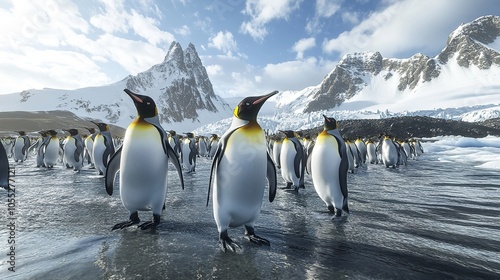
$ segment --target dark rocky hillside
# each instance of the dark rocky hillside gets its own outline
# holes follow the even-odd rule
[[[399,117],[382,119],[357,120],[343,120],[338,122],[340,131],[343,136],[351,139],[359,137],[375,138],[382,133],[390,134],[397,138],[402,139],[414,137],[418,138],[450,135],[480,138],[490,135],[500,136],[500,119],[493,119],[483,122],[479,122],[473,123],[461,121],[449,120],[418,116]],[[315,135],[323,129],[321,126],[317,128],[303,131],[305,135],[310,134]]]

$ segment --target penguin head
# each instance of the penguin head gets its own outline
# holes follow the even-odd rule
[[[77,129],[72,129],[74,128],[70,129],[64,130],[65,131],[69,133],[70,133],[71,136],[75,136],[79,134],[77,133],[79,133]]]
[[[92,134],[96,133],[95,132],[95,128],[85,128]]]
[[[325,119],[324,126],[324,130],[329,131],[327,130],[331,130],[338,129],[338,125],[336,119],[334,118],[330,118],[325,115],[323,115],[324,119]]]
[[[169,131],[169,132],[171,136],[176,136],[176,131],[172,130]]]
[[[57,135],[57,131],[53,130],[49,130],[46,132],[52,136],[56,136]]]
[[[26,132],[24,131],[14,131],[16,132],[21,136],[25,136],[26,134]]]
[[[247,97],[242,100],[234,109],[234,116],[240,119],[248,121],[256,121],[257,115],[262,106],[266,100],[278,93],[278,91],[274,91],[266,95]]]
[[[133,101],[135,106],[136,106],[139,117],[144,118],[150,118],[158,115],[158,111],[156,105],[154,101],[151,97],[134,93],[128,89],[124,89],[125,92],[131,97]]]
[[[186,132],[188,133],[184,133],[187,137],[188,138],[194,138],[194,134],[190,132]]]
[[[104,132],[102,131],[107,131],[109,130],[109,126],[105,123],[97,123],[93,121],[90,122],[94,123],[99,129],[99,131]]]
[[[285,134],[286,138],[292,138],[296,136],[294,131],[290,130],[281,131],[280,129],[280,132],[284,134]]]
[[[47,131],[40,131],[38,132],[42,137],[46,137],[47,135]]]

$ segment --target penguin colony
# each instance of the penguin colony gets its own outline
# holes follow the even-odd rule
[[[386,134],[382,134],[376,139],[348,139],[341,137],[336,119],[324,115],[324,130],[317,135],[306,135],[290,130],[284,130],[272,135],[265,133],[257,122],[257,114],[266,100],[278,93],[277,91],[264,95],[245,98],[235,107],[231,126],[220,138],[216,133],[209,136],[195,136],[191,131],[180,134],[172,130],[166,132],[159,122],[158,110],[153,99],[124,89],[137,109],[137,117],[128,127],[123,139],[113,138],[107,123],[91,122],[97,127],[84,127],[85,131],[72,128],[61,129],[67,136],[59,137],[57,131],[53,129],[35,132],[40,136],[30,138],[25,131],[16,131],[18,136],[1,139],[0,155],[0,182],[6,179],[1,177],[8,173],[8,157],[19,163],[26,161],[29,155],[35,156],[36,167],[53,169],[57,164],[78,173],[85,166],[104,177],[105,190],[109,195],[113,194],[116,179],[119,172],[119,192],[122,203],[129,214],[129,219],[114,225],[111,230],[122,229],[135,225],[142,229],[157,229],[162,212],[166,207],[168,161],[172,162],[180,179],[180,187],[184,189],[183,173],[195,173],[197,157],[206,157],[212,161],[208,182],[207,207],[212,197],[213,215],[219,234],[219,245],[222,251],[236,251],[242,247],[229,237],[228,228],[244,226],[244,237],[250,242],[261,245],[270,245],[270,241],[256,234],[255,230],[267,184],[269,202],[273,201],[279,188],[289,192],[298,192],[304,188],[305,174],[309,174],[316,193],[325,204],[330,214],[336,219],[349,212],[347,173],[355,173],[357,168],[366,164],[380,164],[388,168],[394,168],[420,156],[425,151],[417,139],[398,140]],[[152,211],[152,220],[140,223],[139,211]],[[286,185],[277,187],[277,178],[280,174]],[[149,158],[146,162],[139,158]]]

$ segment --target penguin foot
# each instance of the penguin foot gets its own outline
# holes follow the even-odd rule
[[[293,183],[287,183],[285,187],[281,187],[280,189],[287,190],[292,189],[292,187]]]
[[[160,215],[158,215],[154,214],[152,220],[144,223],[138,226],[141,230],[152,229],[156,229],[160,222]]]
[[[226,249],[232,250],[230,251],[235,252],[237,248],[240,249],[242,248],[236,243],[230,239],[227,233],[227,229],[219,234],[219,246],[224,253],[228,250]]]
[[[329,205],[328,208],[330,214],[334,215],[335,213],[335,207],[333,205]]]
[[[129,221],[122,222],[117,224],[114,227],[113,225],[112,231],[116,229],[123,229],[139,223],[140,221],[139,217],[138,216],[138,212],[135,212],[131,214],[129,218]]]
[[[253,227],[245,226],[245,238],[252,243],[260,245],[265,245],[270,246],[270,241],[264,238],[260,237],[256,235]]]

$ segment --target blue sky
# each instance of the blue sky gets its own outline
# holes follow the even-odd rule
[[[385,57],[406,58],[418,52],[431,56],[436,56],[446,43],[447,36],[462,23],[469,22],[483,15],[500,15],[500,6],[496,0],[262,0],[166,0],[162,1],[144,0],[76,0],[1,0],[0,5],[0,95],[32,88],[54,88],[71,89],[108,84],[120,80],[129,74],[137,74],[162,61],[172,41],[178,41],[184,49],[190,43],[194,44],[208,72],[216,93],[224,97],[257,95],[274,90],[298,90],[318,84],[335,66],[344,54],[363,51],[379,51]]]

